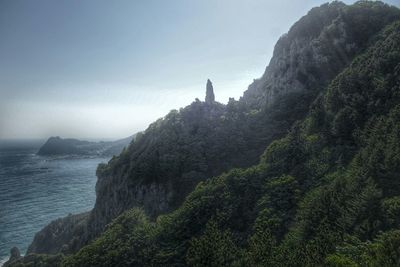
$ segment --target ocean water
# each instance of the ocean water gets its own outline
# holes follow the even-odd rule
[[[90,210],[94,206],[95,198],[96,168],[99,163],[108,161],[108,158],[98,157],[47,157],[35,155],[43,141],[0,141],[0,266],[9,256],[9,250],[16,245],[24,255],[35,234],[52,220],[66,216],[70,213],[77,213]]]

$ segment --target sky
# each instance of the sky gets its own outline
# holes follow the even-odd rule
[[[122,138],[147,128],[150,123],[166,114],[171,110],[186,106],[197,98],[204,99],[205,87],[208,77],[213,83],[216,100],[225,104],[232,97],[239,98],[253,79],[260,77],[268,64],[275,44],[279,37],[288,31],[291,25],[314,7],[326,2],[318,0],[281,0],[277,1],[263,0],[148,0],[144,1],[124,0],[115,1],[97,0],[0,0],[0,139],[28,139],[55,136],[89,139],[113,139]],[[400,0],[392,0],[386,2],[400,6]]]

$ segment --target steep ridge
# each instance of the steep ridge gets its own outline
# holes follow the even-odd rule
[[[231,100],[226,106],[216,102],[205,102],[197,101],[178,111],[172,111],[165,117],[152,124],[143,134],[139,134],[130,146],[106,165],[99,166],[97,173],[99,179],[96,188],[97,199],[95,207],[90,214],[84,233],[79,236],[72,234],[70,240],[77,239],[73,247],[68,247],[68,242],[62,247],[56,247],[52,252],[62,250],[67,253],[75,251],[100,234],[111,220],[132,207],[143,207],[146,214],[153,218],[160,214],[172,211],[179,206],[199,182],[227,171],[235,167],[244,168],[258,163],[260,155],[271,142],[286,135],[293,123],[304,118],[307,114],[310,105],[322,91],[325,86],[359,54],[376,41],[376,35],[382,28],[400,17],[399,10],[380,3],[361,2],[348,6],[337,1],[314,9],[293,26],[286,36],[282,37],[275,47],[274,55],[262,78],[254,82],[239,101]],[[38,247],[46,247],[45,240],[35,240],[28,252],[36,253]],[[256,194],[258,185],[250,188]],[[198,216],[192,218],[186,217],[190,222]],[[286,182],[291,183],[291,177]],[[292,163],[295,158],[288,160]]]
[[[399,261],[398,246],[400,239],[399,203],[400,199],[399,169],[400,159],[400,20],[386,28],[378,38],[377,42],[332,81],[326,90],[313,104],[307,117],[299,123],[295,124],[286,136],[271,143],[263,155],[259,164],[247,169],[237,169],[200,183],[177,210],[167,215],[160,216],[155,223],[149,221],[141,210],[133,209],[118,217],[98,239],[75,254],[63,260],[61,266],[328,266],[398,266]]]
[[[373,7],[366,1],[361,1],[347,7],[343,2],[334,2],[314,8],[305,16],[293,25],[288,33],[280,38],[275,47],[271,61],[262,77],[254,81],[244,93],[242,101],[253,108],[259,108],[271,106],[277,98],[296,92],[311,92],[327,85],[353,58],[358,53],[371,43],[369,38],[398,17],[397,11],[381,2],[374,3]]]
[[[245,167],[255,164],[264,147],[274,139],[286,133],[292,123],[305,115],[311,101],[329,80],[349,63],[352,58],[366,47],[370,38],[391,21],[400,16],[398,10],[380,3],[375,4],[373,8],[364,3],[348,7],[336,2],[312,10],[289,31],[286,42],[278,42],[270,67],[273,71],[267,69],[265,77],[272,77],[283,61],[292,69],[298,69],[313,78],[309,78],[310,82],[303,84],[303,88],[294,88],[292,92],[288,90],[282,98],[276,96],[267,110],[252,115],[246,113],[247,106],[242,107],[242,102],[231,102],[226,107],[219,105],[214,106],[196,102],[179,112],[172,112],[162,120],[150,126],[141,140],[131,146],[126,155],[121,155],[115,162],[110,162],[105,171],[99,167],[99,180],[96,206],[90,220],[96,224],[95,232],[100,231],[109,220],[128,208],[134,206],[141,206],[135,195],[141,195],[141,189],[134,188],[138,183],[148,189],[161,186],[162,190],[156,189],[154,194],[146,194],[149,199],[165,196],[160,209],[158,205],[144,205],[145,211],[151,216],[171,210],[180,204],[186,194],[191,191],[199,181],[219,174],[233,167]],[[307,48],[294,48],[287,50],[287,44],[298,44],[310,25],[320,24],[323,19],[322,27],[313,34],[306,35],[301,45]],[[362,38],[357,39],[357,34],[347,34],[349,28],[356,32],[353,19],[360,23],[370,25],[368,32],[363,32]],[[305,57],[314,51],[312,64],[318,66],[314,69],[301,64],[310,64],[305,60],[300,63],[293,61],[294,57]],[[109,190],[109,186],[101,186],[104,180],[108,181],[107,185],[128,183],[116,190]],[[290,76],[274,77],[274,81],[284,84],[284,80],[298,80]],[[295,102],[290,102],[289,93],[293,93]],[[325,74],[312,74],[315,69]],[[314,48],[316,42],[321,46],[318,50]],[[324,54],[335,52],[330,58]],[[275,88],[266,88],[267,93]],[[334,48],[328,46],[328,44],[335,44]],[[299,103],[299,98],[305,101]],[[285,114],[285,119],[279,116]],[[259,93],[260,99],[264,95]],[[174,196],[174,191],[179,194]]]
[[[306,118],[292,127],[290,132],[283,138],[276,140],[267,147],[258,165],[245,169],[237,169],[200,183],[179,208],[173,212],[159,217],[156,222],[150,221],[142,210],[134,208],[124,213],[113,221],[100,237],[77,253],[64,258],[59,256],[55,265],[55,257],[32,256],[44,266],[398,266],[399,260],[400,224],[399,217],[400,185],[398,180],[400,159],[400,20],[387,27],[377,38],[375,43],[334,79],[313,104]],[[23,258],[14,263],[23,263]]]

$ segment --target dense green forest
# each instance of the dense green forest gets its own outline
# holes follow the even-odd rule
[[[106,165],[99,166],[99,176],[108,176],[125,173],[133,184],[138,183],[135,177],[142,177],[141,183],[173,181],[173,185],[181,193],[173,197],[173,205],[162,215],[137,207],[129,209],[114,219],[100,236],[73,254],[47,256],[33,254],[16,262],[12,266],[273,266],[400,266],[400,21],[399,10],[379,3],[361,1],[351,6],[334,3],[322,9],[327,15],[316,11],[291,29],[301,35],[316,35],[321,25],[313,23],[313,19],[335,17],[339,6],[345,10],[342,15],[352,33],[350,39],[360,48],[351,57],[334,49],[329,50],[328,63],[336,66],[325,73],[326,83],[309,78],[306,83],[308,89],[281,98],[271,106],[255,109],[259,103],[251,95],[250,100],[231,101],[226,105],[197,101],[179,111],[174,111],[153,124],[126,149]],[[330,27],[331,33],[340,35],[340,22]],[[319,70],[309,70],[313,77],[320,74]]]
[[[294,125],[287,136],[274,142],[267,148],[258,165],[247,169],[236,169],[198,185],[179,209],[152,222],[138,209],[130,210],[115,220],[100,238],[74,255],[65,259],[64,266],[83,266],[88,263],[94,266],[150,266],[154,265],[163,266],[278,266],[319,265],[342,266],[397,266],[400,262],[400,236],[399,232],[400,198],[400,92],[400,23],[397,22],[384,30],[376,44],[364,54],[356,58],[353,63],[334,79],[324,93],[314,103],[306,119]]]

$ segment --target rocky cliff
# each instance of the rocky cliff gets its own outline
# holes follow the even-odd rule
[[[315,91],[327,85],[329,81],[337,75],[339,71],[349,64],[355,56],[365,49],[371,42],[370,38],[386,25],[395,20],[398,15],[395,9],[381,2],[375,3],[375,7],[371,8],[368,2],[360,2],[350,7],[341,2],[333,2],[312,9],[309,13],[293,25],[287,34],[281,37],[275,46],[273,56],[265,72],[260,79],[255,80],[244,93],[242,100],[251,107],[256,109],[271,106],[279,98],[296,92]]]
[[[293,123],[304,118],[308,112],[310,105],[333,78],[370,44],[374,42],[375,35],[386,25],[400,17],[399,10],[380,3],[370,3],[360,2],[350,7],[337,1],[314,9],[296,23],[276,44],[272,59],[263,76],[250,85],[240,101],[231,100],[226,106],[211,100],[210,93],[206,103],[197,101],[178,111],[173,111],[163,118],[150,125],[125,151],[105,165],[100,165],[97,172],[98,180],[96,187],[97,200],[85,226],[85,234],[81,235],[79,243],[83,245],[99,235],[111,220],[126,210],[135,207],[143,207],[145,212],[152,218],[175,209],[194,188],[200,182],[236,167],[247,167],[257,163],[266,146],[276,139],[285,135]],[[65,248],[56,242],[45,239],[35,239],[30,252],[39,252],[75,251],[79,246]],[[47,247],[48,241],[54,244],[51,250],[38,250]],[[62,232],[64,221],[58,228]],[[77,236],[67,234],[71,240]],[[65,244],[70,244],[66,237]]]
[[[68,252],[68,250],[72,250],[76,249],[82,245],[80,237],[84,236],[86,229],[87,221],[89,217],[89,212],[73,215],[68,215],[67,217],[58,219],[52,222],[35,235],[34,239],[32,243],[27,250],[27,254],[32,253],[45,254],[43,253],[51,254],[55,254],[59,252]]]
[[[213,87],[212,83],[208,78],[206,86],[206,94],[205,101],[206,103],[210,103],[210,104],[214,102],[215,100],[214,90]]]

